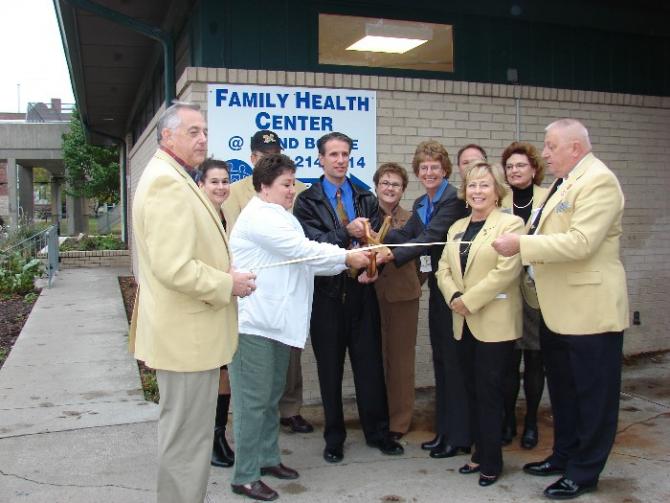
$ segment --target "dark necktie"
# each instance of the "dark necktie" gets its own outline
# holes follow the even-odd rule
[[[339,219],[342,225],[342,226],[346,227],[350,222],[342,200],[342,193],[341,188],[338,188],[336,192],[336,212]]]
[[[563,179],[561,178],[556,179],[549,192],[533,221],[529,229],[528,234],[530,235],[534,234],[539,224],[543,210],[549,200],[557,190],[563,181]]]

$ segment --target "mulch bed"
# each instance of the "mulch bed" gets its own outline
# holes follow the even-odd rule
[[[24,296],[14,295],[0,297],[0,368],[2,367],[22,329],[29,315],[38,296],[39,291],[35,291],[36,295],[30,295],[26,300]]]
[[[137,290],[137,284],[132,276],[128,277],[124,276],[119,276],[118,278],[123,300],[128,322],[129,324],[131,319]],[[137,360],[143,387],[145,398],[146,400],[158,403],[159,397],[155,375],[155,371],[145,366],[143,362]]]

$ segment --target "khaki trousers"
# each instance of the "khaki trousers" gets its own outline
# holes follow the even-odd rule
[[[217,396],[220,370],[216,368],[208,371],[190,372],[176,372],[161,370],[156,372],[160,395],[158,433],[158,464],[157,503],[202,503],[206,496],[212,449]]]
[[[289,418],[300,414],[303,401],[303,384],[301,364],[301,359],[302,349],[291,347],[286,379],[286,384],[279,405],[280,418]]]

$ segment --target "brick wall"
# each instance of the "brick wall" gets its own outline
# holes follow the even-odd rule
[[[130,252],[127,250],[101,250],[99,251],[62,251],[59,253],[61,269],[98,267],[125,267],[130,268]]]
[[[405,78],[278,71],[188,68],[176,84],[179,99],[199,103],[205,110],[207,106],[207,84],[212,83],[232,83],[372,89],[377,91],[377,162],[397,161],[408,168],[417,142],[431,138],[441,141],[452,155],[452,162],[459,147],[471,142],[478,143],[488,150],[490,160],[499,161],[503,149],[515,139],[516,119],[516,97],[519,98],[521,139],[542,147],[545,125],[559,118],[570,117],[582,120],[590,131],[594,152],[619,176],[626,198],[622,257],[627,271],[631,310],[640,312],[642,325],[628,330],[625,339],[625,354],[669,348],[670,311],[666,307],[670,290],[670,204],[667,195],[670,185],[670,171],[665,163],[670,154],[670,98],[572,90]],[[421,306],[416,358],[417,364],[416,387],[433,385],[430,346],[427,334],[427,294],[425,290]],[[303,359],[306,401],[318,400],[318,384],[312,350],[307,347]],[[131,176],[133,187],[149,155],[147,146],[131,150]],[[419,182],[412,177],[403,204],[407,209],[422,192]],[[346,376],[344,393],[349,396],[354,392],[350,372]],[[451,178],[454,183],[461,183],[456,172]]]

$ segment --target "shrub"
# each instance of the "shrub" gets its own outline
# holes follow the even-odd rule
[[[111,234],[107,235],[95,236],[84,236],[80,239],[69,238],[59,246],[61,251],[82,251],[105,250],[117,250],[126,249],[126,245],[118,236]]]
[[[0,294],[18,294],[22,295],[26,294],[34,289],[34,283],[35,279],[41,276],[44,270],[42,262],[34,258],[23,258],[20,253],[14,253],[4,258],[0,257]]]

